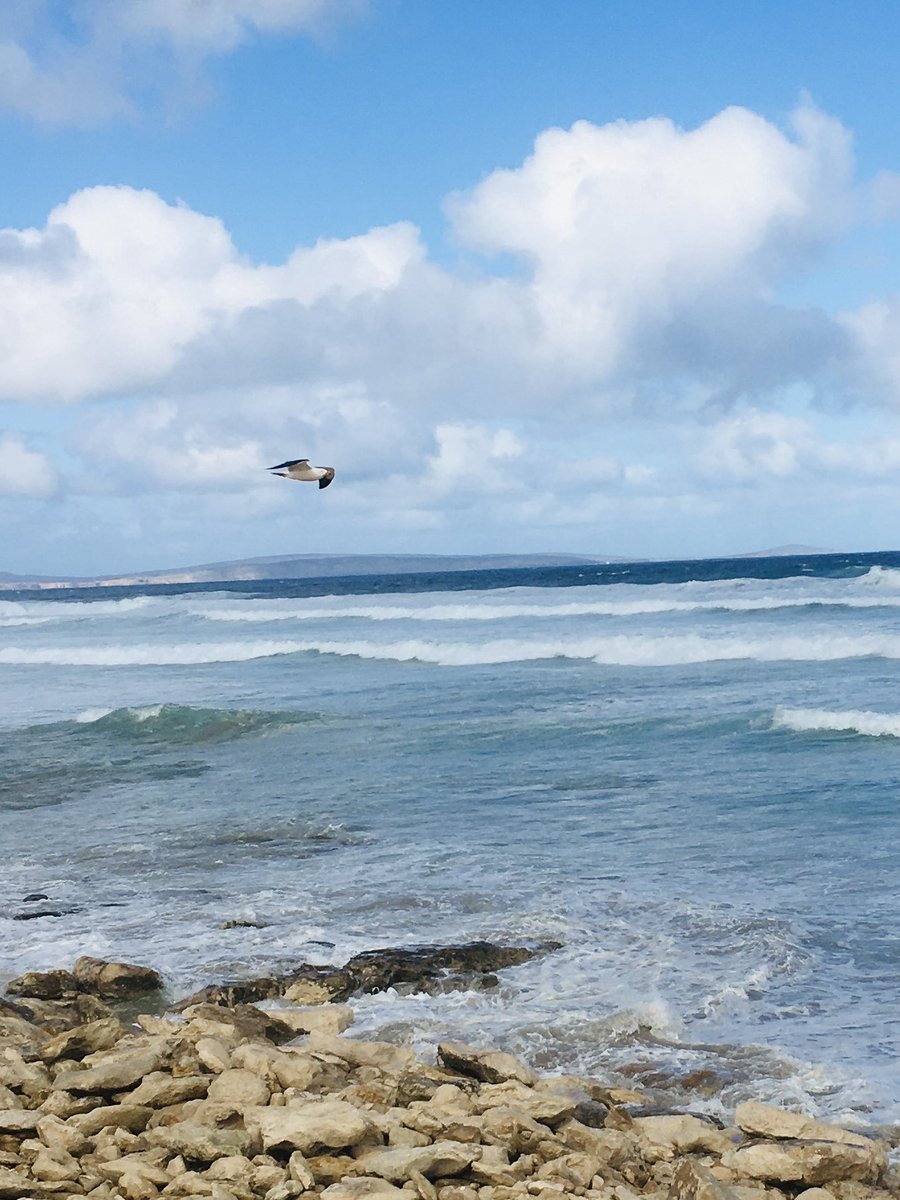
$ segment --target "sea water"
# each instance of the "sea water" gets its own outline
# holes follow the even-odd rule
[[[516,944],[555,940],[562,948],[502,973],[498,988],[431,995],[386,993],[354,999],[359,1034],[407,1041],[426,1055],[442,1037],[506,1047],[546,1071],[577,1071],[669,1089],[689,1108],[715,1111],[751,1095],[850,1122],[900,1120],[900,963],[898,841],[900,830],[900,554],[669,563],[216,585],[0,593],[0,798],[3,863],[0,903],[0,982],[25,970],[69,966],[80,953],[150,964],[163,971],[171,994],[308,961],[340,963],[365,948],[489,939]]]

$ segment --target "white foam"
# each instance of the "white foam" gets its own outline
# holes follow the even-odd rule
[[[832,711],[821,709],[793,709],[778,707],[775,712],[773,722],[776,726],[799,732],[831,731],[838,732],[850,732],[873,737],[900,737],[900,714],[886,714],[858,710]]]
[[[753,638],[690,634],[658,636],[623,635],[549,639],[505,638],[476,643],[408,639],[383,643],[365,640],[251,641],[242,642],[40,647],[7,647],[0,649],[0,664],[115,667],[124,666],[182,665],[244,661],[304,652],[381,661],[413,662],[459,667],[535,661],[557,658],[595,662],[599,665],[659,667],[742,660],[765,662],[788,661],[834,661],[865,656],[900,659],[900,634],[827,635],[790,635]]]

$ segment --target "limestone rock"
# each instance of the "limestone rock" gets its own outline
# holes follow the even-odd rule
[[[520,1110],[535,1120],[552,1128],[571,1117],[578,1105],[572,1097],[529,1088],[516,1080],[511,1079],[499,1084],[485,1084],[479,1090],[475,1099],[476,1111],[483,1112],[494,1106],[510,1107]]]
[[[23,1137],[33,1134],[36,1130],[38,1122],[42,1114],[35,1110],[18,1109],[12,1109],[0,1110],[0,1134],[12,1134]]]
[[[720,1155],[732,1149],[734,1144],[713,1122],[682,1114],[639,1117],[634,1119],[632,1127],[641,1140],[646,1154],[652,1160],[663,1158],[671,1159],[676,1153],[681,1154],[703,1151]]]
[[[737,1200],[737,1195],[728,1185],[716,1179],[709,1169],[700,1163],[690,1159],[684,1159],[676,1166],[667,1200]]]
[[[722,1163],[741,1175],[779,1183],[804,1183],[811,1186],[849,1180],[873,1183],[879,1180],[887,1167],[887,1150],[876,1142],[860,1145],[843,1142],[783,1140],[756,1143],[736,1149],[723,1156]]]
[[[512,1055],[501,1051],[479,1049],[457,1042],[439,1043],[438,1050],[438,1058],[447,1067],[487,1083],[501,1083],[507,1080],[516,1080],[531,1087],[538,1081],[538,1075],[534,1070]]]
[[[115,1051],[106,1055],[95,1065],[84,1069],[63,1071],[56,1077],[55,1086],[59,1089],[81,1094],[86,1093],[102,1093],[123,1091],[135,1086],[147,1075],[158,1070],[165,1058],[165,1052],[160,1048]]]
[[[50,1090],[52,1085],[50,1074],[42,1064],[27,1062],[21,1053],[12,1047],[3,1047],[0,1051],[0,1084],[27,1095],[33,1095]]]
[[[237,1155],[248,1156],[254,1150],[254,1139],[252,1133],[245,1129],[231,1128],[217,1128],[188,1121],[169,1126],[153,1128],[145,1134],[146,1141],[151,1145],[161,1146],[183,1156],[187,1159],[209,1163],[220,1158]]]
[[[111,999],[123,999],[162,988],[164,983],[158,972],[148,967],[119,962],[111,962],[82,955],[76,962],[72,972],[78,989]]]
[[[408,1048],[385,1042],[372,1042],[340,1037],[317,1031],[310,1034],[306,1049],[319,1054],[333,1055],[355,1066],[373,1066],[383,1071],[398,1073],[410,1068],[415,1062],[414,1052]]]
[[[245,1110],[245,1123],[259,1129],[265,1150],[290,1150],[307,1154],[321,1147],[336,1149],[355,1146],[366,1136],[369,1126],[360,1113],[349,1103],[338,1100],[322,1100],[282,1107],[259,1107]]]
[[[77,982],[71,972],[64,970],[55,970],[48,972],[27,972],[7,983],[6,990],[9,995],[40,999],[56,999],[78,991]]]
[[[86,1137],[94,1137],[102,1130],[109,1128],[123,1129],[133,1133],[139,1132],[146,1128],[148,1122],[154,1113],[154,1109],[148,1106],[125,1103],[112,1105],[101,1105],[88,1112],[72,1116],[68,1121],[76,1130]]]
[[[130,1104],[145,1105],[155,1108],[168,1107],[204,1097],[210,1086],[210,1075],[193,1075],[174,1077],[166,1072],[156,1071],[144,1076],[139,1086],[127,1096]]]
[[[263,1106],[269,1103],[270,1089],[260,1077],[252,1071],[236,1068],[223,1071],[208,1085],[208,1098],[210,1102],[233,1105],[237,1107],[252,1106]]]
[[[831,1141],[866,1146],[871,1144],[871,1139],[835,1125],[823,1123],[807,1116],[755,1101],[746,1101],[735,1108],[734,1120],[737,1126],[749,1135],[780,1139],[797,1139]]]
[[[0,1197],[10,1200],[20,1200],[33,1194],[29,1186],[29,1182],[23,1171],[9,1169],[0,1167]]]
[[[408,1179],[410,1171],[415,1170],[427,1178],[433,1178],[456,1175],[466,1170],[482,1154],[482,1147],[473,1144],[447,1141],[439,1141],[427,1146],[374,1150],[357,1160],[358,1169],[366,1174],[375,1175],[395,1182]]]
[[[317,1032],[334,1035],[342,1033],[353,1023],[354,1017],[353,1011],[348,1005],[333,1003],[326,1003],[311,1007],[292,1007],[273,1010],[273,1015],[286,1024],[297,1034]]]
[[[321,1194],[325,1200],[368,1200],[373,1197],[379,1200],[409,1200],[409,1193],[378,1177],[360,1177],[347,1179],[329,1186]]]
[[[72,1028],[51,1038],[43,1045],[40,1056],[44,1062],[52,1062],[61,1058],[80,1059],[90,1054],[111,1048],[123,1035],[126,1031],[121,1022],[113,1015]]]
[[[200,1064],[213,1073],[217,1074],[229,1068],[230,1064],[229,1052],[225,1044],[215,1037],[200,1037],[195,1044],[195,1050]]]

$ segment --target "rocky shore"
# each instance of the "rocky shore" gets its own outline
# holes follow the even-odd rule
[[[539,1076],[529,1065],[502,1051],[450,1042],[436,1046],[433,1061],[421,1061],[404,1045],[360,1040],[347,1034],[354,1014],[338,997],[383,986],[419,986],[415,972],[424,965],[430,986],[472,986],[522,950],[502,947],[499,958],[466,947],[373,953],[341,968],[302,967],[284,976],[210,988],[169,1007],[151,1002],[163,982],[152,969],[83,958],[70,970],[28,974],[10,983],[0,1005],[0,1198],[91,1197],[95,1200],[210,1197],[214,1200],[284,1200],[312,1192],[332,1200],[556,1200],[568,1195],[598,1200],[884,1200],[897,1195],[898,1180],[889,1167],[889,1143],[873,1133],[852,1131],[754,1101],[738,1105],[729,1124],[686,1112],[661,1111],[656,1096],[575,1076]],[[129,1017],[144,997],[147,1012]]]

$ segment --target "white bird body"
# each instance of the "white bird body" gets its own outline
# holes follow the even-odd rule
[[[331,482],[335,474],[334,467],[323,467],[311,466],[308,459],[298,459],[296,460],[289,460],[268,469],[274,474],[297,481],[306,482],[317,482],[320,489],[327,487]]]

